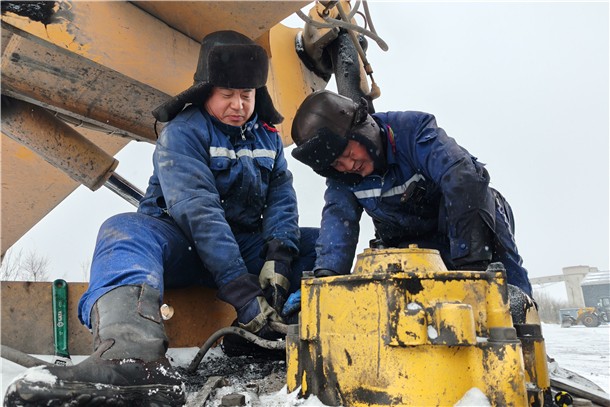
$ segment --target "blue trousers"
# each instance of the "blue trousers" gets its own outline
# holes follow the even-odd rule
[[[91,327],[90,314],[92,307],[100,297],[115,288],[126,285],[139,285],[145,283],[159,290],[163,294],[164,288],[177,288],[195,285],[217,288],[211,273],[206,270],[194,247],[171,218],[159,218],[137,213],[124,213],[112,217],[103,223],[99,231],[92,261],[89,287],[80,300],[78,308],[79,319],[86,327]],[[292,263],[291,292],[298,290],[303,271],[313,269],[315,258],[315,245],[319,232],[319,228],[301,228],[300,255]],[[249,273],[258,275],[265,261],[260,255],[264,242],[260,233],[243,233],[234,235]]]
[[[499,192],[494,191],[496,202],[496,234],[494,246],[494,255],[492,261],[497,261],[502,262],[506,270],[507,279],[507,283],[518,287],[531,297],[533,297],[533,292],[531,284],[529,281],[527,270],[522,265],[523,261],[518,251],[514,235],[515,226],[512,209],[504,197]]]

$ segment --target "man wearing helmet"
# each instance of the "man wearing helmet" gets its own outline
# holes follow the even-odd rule
[[[437,249],[449,269],[484,270],[490,262],[502,262],[507,270],[508,283],[531,296],[532,290],[513,236],[514,226],[511,208],[499,192],[489,186],[489,174],[482,164],[437,126],[434,116],[419,112],[393,112],[368,114],[366,100],[360,103],[328,91],[318,91],[308,96],[296,112],[292,128],[292,136],[296,146],[292,155],[328,179],[314,271],[316,277],[349,274],[359,236],[359,222],[363,211],[370,215],[374,223],[378,245],[396,247],[414,243],[421,247]]]
[[[194,285],[218,287],[218,297],[232,305],[237,313],[237,325],[266,339],[279,338],[269,321],[282,321],[280,314],[287,296],[298,289],[302,272],[313,268],[318,228],[299,228],[296,198],[283,150],[282,140],[273,125],[284,119],[275,109],[266,87],[268,59],[264,49],[242,34],[232,31],[220,31],[206,36],[202,42],[194,85],[156,109],[153,114],[160,122],[170,121],[162,130],[153,155],[154,171],[137,212],[117,215],[107,220],[100,229],[92,262],[90,284],[79,304],[79,317],[82,323],[91,328],[94,336],[94,353],[80,364],[70,367],[42,367],[28,372],[9,386],[4,405],[86,405],[90,403],[119,405],[184,405],[185,393],[181,378],[166,359],[167,340],[159,309],[164,288]]]

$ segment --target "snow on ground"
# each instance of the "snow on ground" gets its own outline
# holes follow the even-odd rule
[[[543,324],[543,334],[545,341],[547,355],[556,360],[560,367],[577,373],[599,385],[606,393],[610,393],[610,325],[601,325],[595,328],[588,328],[582,325],[563,328],[555,324]]]
[[[610,325],[605,325],[595,328],[587,328],[583,326],[576,326],[568,328],[562,328],[558,325],[550,324],[543,324],[543,333],[545,340],[547,354],[558,362],[559,366],[577,373],[594,382],[607,392],[610,392]],[[255,395],[249,394],[246,398],[248,405],[260,405],[272,407],[305,406],[324,406],[317,397],[312,396],[305,400],[297,398],[297,392],[288,393],[285,385],[277,391],[266,394]],[[23,372],[24,368],[9,361],[1,359],[1,382],[2,397],[10,382],[19,374]],[[187,367],[197,352],[198,348],[186,348],[184,349],[171,349],[168,353],[174,366]],[[474,389],[468,392],[456,406],[489,406],[486,397]],[[219,400],[224,395],[238,391],[248,383],[234,383],[217,390],[215,399]],[[214,364],[222,361],[225,357],[219,348],[210,350],[203,361],[215,358]],[[84,356],[72,356],[73,361],[77,363],[84,359]],[[42,359],[50,361],[50,356],[38,356]],[[215,403],[210,403],[210,407],[215,407]]]

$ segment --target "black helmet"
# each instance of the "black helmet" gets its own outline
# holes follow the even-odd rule
[[[284,119],[274,108],[273,103],[266,86],[269,65],[269,61],[265,50],[243,34],[233,31],[218,31],[208,35],[202,40],[197,68],[194,77],[194,85],[179,94],[155,109],[152,113],[155,118],[163,123],[172,119],[189,103],[202,105],[209,95],[213,86],[236,89],[256,89],[255,110],[261,120],[271,124],[278,124]]]
[[[375,163],[375,167],[378,171],[385,159],[378,125],[367,112],[368,102],[363,98],[359,104],[348,98],[326,90],[321,90],[307,96],[297,111],[292,124],[291,135],[297,147],[292,151],[292,155],[298,160],[309,166],[322,176],[342,179],[351,183],[359,181],[361,176],[354,174],[342,174],[332,168],[331,164],[343,153],[350,139],[357,141],[364,145]]]

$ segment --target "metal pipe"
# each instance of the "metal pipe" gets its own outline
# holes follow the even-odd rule
[[[118,165],[118,161],[63,121],[58,119],[55,115],[42,107],[2,95],[2,132],[12,139],[27,147],[55,167],[63,171],[74,180],[94,191],[104,185],[136,207],[143,195],[142,191],[114,172]]]
[[[27,368],[38,366],[53,366],[53,364],[37,358],[13,348],[9,347],[5,345],[0,345],[0,357],[20,365]]]
[[[135,186],[125,179],[116,173],[112,173],[105,186],[117,194],[136,207],[140,206],[139,205],[139,201],[143,198],[143,192]]]
[[[55,167],[62,170],[73,179],[94,191],[103,185],[107,181],[119,162],[67,124],[56,118],[44,108],[16,99],[2,96],[2,132],[12,139],[29,148]]]

